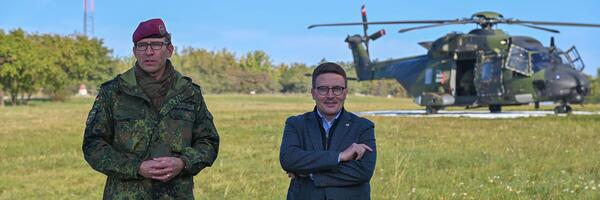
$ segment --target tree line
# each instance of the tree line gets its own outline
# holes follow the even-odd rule
[[[33,95],[40,94],[53,100],[61,100],[76,93],[81,83],[87,85],[89,90],[93,92],[97,90],[97,86],[132,67],[136,59],[132,57],[114,57],[111,50],[103,44],[102,40],[81,35],[31,34],[19,29],[5,32],[0,28],[0,99],[7,95],[12,105],[27,104]],[[212,94],[231,93],[308,93],[311,87],[311,79],[310,74],[315,66],[302,63],[286,63],[274,64],[267,53],[259,50],[249,52],[240,56],[226,49],[211,51],[199,48],[185,47],[176,51],[171,59],[177,70],[190,77],[201,86],[204,92]],[[349,81],[349,89],[351,94],[363,94],[367,95],[407,97],[405,90],[393,80],[362,81]],[[589,77],[592,83],[592,91],[586,102],[600,103],[600,68],[596,77]],[[351,62],[339,62],[346,70],[349,77],[357,77]],[[1,106],[5,101],[0,101]]]
[[[589,77],[588,77],[591,81],[591,92],[589,95],[589,97],[586,97],[585,101],[589,103],[600,103],[600,67],[598,67],[597,70],[597,74],[595,78]]]
[[[132,67],[135,62],[135,57],[114,57],[111,50],[103,44],[102,40],[81,35],[31,34],[21,29],[17,29],[6,32],[0,29],[0,99],[7,95],[12,105],[26,104],[35,95],[42,95],[53,100],[61,100],[77,92],[80,84],[88,85],[88,90],[93,91],[97,90],[97,86]],[[226,49],[210,51],[205,49],[185,47],[176,51],[171,59],[177,70],[190,77],[201,86],[205,93],[308,93],[311,86],[311,79],[309,75],[316,66],[302,63],[286,63],[274,64],[267,53],[259,50],[249,52],[240,56]],[[367,95],[394,96],[402,97],[406,96],[405,90],[393,80],[378,80],[361,82],[349,81],[349,93],[358,93]],[[347,71],[349,77],[355,77],[353,65],[347,62],[339,62]]]
[[[110,56],[110,50],[104,46],[100,40],[94,39],[79,35],[63,36],[52,34],[28,34],[20,28],[6,33],[0,29],[0,94],[5,93],[9,96],[12,104],[24,104],[30,99],[32,95],[41,92],[55,99],[59,99],[65,95],[66,88],[71,84],[92,82],[101,80],[111,73],[111,64],[115,61]]]

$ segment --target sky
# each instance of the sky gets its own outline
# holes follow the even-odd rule
[[[167,1],[149,0],[95,0],[94,17],[94,37],[101,39],[108,48],[112,49],[113,57],[132,56],[132,34],[139,22],[154,18],[161,18],[165,21],[167,29],[172,35],[174,45],[179,49],[186,47],[201,48],[211,50],[227,49],[240,56],[250,51],[259,50],[267,52],[275,64],[299,62],[311,65],[316,64],[324,58],[330,61],[352,61],[351,52],[343,41],[347,35],[361,34],[363,29],[359,26],[306,29],[310,24],[347,22],[361,22],[360,7],[365,3],[369,21],[454,19],[468,17],[479,11],[494,11],[503,14],[505,18],[513,18],[522,20],[591,23],[600,24],[600,1],[586,0],[557,1],[537,0],[469,1],[465,0],[445,1],[422,0],[416,1],[359,1],[337,0],[269,1],[256,0],[252,1],[233,0],[228,1],[182,0]],[[0,28],[6,32],[20,27],[28,32],[41,34],[48,33],[65,35],[83,32],[83,1],[49,0],[0,0]],[[452,31],[465,33],[476,27],[472,24],[449,26],[402,33],[397,33],[398,29],[411,27],[411,25],[387,25],[369,26],[370,34],[384,27],[388,34],[384,37],[370,44],[371,57],[381,60],[425,54],[426,50],[416,43],[423,41],[432,41]],[[585,28],[554,26],[546,27],[560,30],[561,34],[557,34],[511,25],[498,25],[510,35],[522,35],[534,37],[549,46],[550,37],[554,36],[558,47],[565,50],[575,44],[586,66],[585,73],[596,76],[600,63],[600,28]]]

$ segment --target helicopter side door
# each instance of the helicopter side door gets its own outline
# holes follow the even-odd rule
[[[477,58],[475,68],[474,79],[475,88],[479,97],[499,97],[504,93],[504,89],[502,79],[502,72],[503,60],[501,56],[496,54],[486,54],[482,51],[477,52]]]

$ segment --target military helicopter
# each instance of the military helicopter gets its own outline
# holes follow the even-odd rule
[[[556,33],[560,31],[539,26],[565,26],[600,27],[600,24],[591,24],[560,22],[526,21],[515,19],[506,19],[499,13],[487,11],[475,13],[469,18],[448,20],[383,21],[368,22],[364,4],[361,10],[362,22],[322,24],[311,25],[307,28],[330,26],[346,26],[363,25],[363,35],[348,36],[345,40],[352,52],[358,81],[382,79],[396,79],[414,99],[415,103],[424,106],[427,114],[434,114],[448,106],[463,106],[470,108],[488,106],[491,113],[502,112],[502,106],[534,103],[537,110],[540,102],[553,101],[559,104],[554,108],[555,113],[569,113],[573,110],[569,104],[583,103],[585,97],[589,92],[590,83],[582,71],[585,66],[575,46],[563,51],[555,46],[553,36],[548,47],[543,46],[538,40],[527,36],[511,36],[501,30],[493,27],[499,24],[517,25]],[[467,34],[452,32],[432,42],[419,42],[421,46],[428,50],[427,54],[383,61],[371,61],[369,51],[369,41],[373,41],[386,34],[384,28],[371,35],[367,35],[368,25],[411,24],[427,24],[399,30],[400,33],[421,29],[471,23],[479,26]]]

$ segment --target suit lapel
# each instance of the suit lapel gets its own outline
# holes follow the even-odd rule
[[[311,113],[307,113],[306,119],[307,121],[306,122],[307,134],[313,147],[313,150],[323,150],[324,148],[322,144],[322,135],[319,125],[318,118],[315,117],[316,114],[313,112],[309,112]]]
[[[351,133],[351,129],[353,126],[353,120],[351,116],[348,112],[344,110],[340,116],[338,124],[337,124],[331,139],[332,139],[331,144],[330,150],[345,150],[339,148],[348,148],[346,147],[342,147],[339,145],[346,143],[347,140],[353,140],[355,136],[354,135],[350,135]]]

